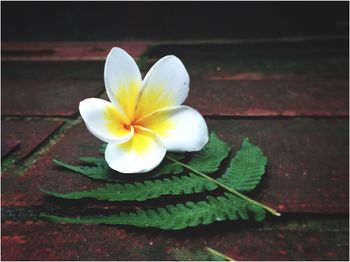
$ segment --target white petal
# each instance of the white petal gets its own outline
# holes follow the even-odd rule
[[[188,95],[189,89],[189,75],[181,60],[174,56],[170,55],[162,58],[150,69],[142,83],[141,93],[138,105],[137,106],[137,115],[145,116],[148,114],[160,109],[180,105],[184,102]]]
[[[208,141],[208,129],[205,121],[201,114],[192,108],[187,106],[178,106],[176,107],[160,110],[141,120],[138,124],[155,132],[160,136],[168,151],[196,151],[201,150]]]
[[[105,64],[104,75],[105,84],[107,93],[110,100],[115,106],[123,111],[127,115],[131,117],[134,112],[141,87],[142,81],[141,75],[138,67],[136,63],[132,57],[123,50],[115,47],[110,52],[107,57]]]
[[[163,143],[157,134],[149,130],[145,129],[141,127],[135,127],[135,133],[133,137],[127,142],[123,144],[108,144],[106,149],[105,156],[107,162],[110,167],[115,170],[124,173],[142,173],[147,172],[153,169],[159,165],[163,159],[166,153],[166,149]]]
[[[103,141],[109,143],[123,143],[127,141],[132,137],[134,132],[133,127],[129,123],[127,118],[121,113],[118,110],[113,104],[107,101],[101,99],[93,98],[89,98],[80,102],[79,109],[81,115],[89,131],[98,138]]]

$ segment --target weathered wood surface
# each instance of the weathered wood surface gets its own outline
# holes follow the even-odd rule
[[[36,63],[24,62],[3,62],[2,87],[2,114],[9,116],[19,116],[23,115],[32,116],[74,116],[78,111],[78,106],[80,101],[86,98],[100,95],[104,90],[104,84],[100,77],[103,76],[103,63],[99,62],[40,62]]]
[[[261,147],[269,159],[266,173],[262,182],[250,196],[281,211],[284,215],[278,219],[270,217],[263,223],[218,222],[212,225],[176,232],[170,232],[119,226],[89,226],[45,223],[38,220],[38,214],[42,211],[60,208],[54,203],[46,200],[39,188],[64,192],[92,188],[98,184],[82,176],[53,166],[52,159],[56,158],[71,163],[78,163],[80,156],[97,155],[100,142],[89,133],[82,123],[76,126],[79,101],[87,97],[100,96],[105,97],[103,83],[103,57],[108,53],[109,44],[100,49],[90,49],[93,45],[80,47],[68,44],[56,45],[31,45],[19,44],[1,46],[6,52],[2,65],[2,145],[6,152],[5,161],[15,163],[2,172],[2,258],[6,260],[173,260],[172,247],[186,247],[194,251],[210,246],[238,260],[348,260],[348,221],[349,197],[348,154],[349,150],[348,93],[348,50],[344,41],[314,41],[309,42],[261,43],[155,45],[143,55],[143,71],[147,70],[156,59],[171,52],[182,59],[191,76],[191,93],[186,103],[194,107],[207,117],[208,126],[236,150],[244,137],[249,137],[251,142]],[[125,208],[124,204],[109,205],[81,202],[78,207],[67,206],[67,210],[77,208]],[[149,44],[135,42],[124,47],[138,58]],[[47,55],[49,48],[57,51]],[[63,128],[57,129],[61,124],[64,120]]]
[[[1,140],[5,143],[1,145],[5,145],[4,150],[6,152],[13,150],[13,147],[20,146],[19,150],[17,154],[20,159],[29,155],[34,150],[42,143],[49,138],[49,136],[61,126],[64,122],[60,120],[53,121],[37,120],[28,121],[18,120],[10,120],[2,122]]]
[[[334,231],[334,229],[318,230],[271,229],[254,226],[250,228],[240,224],[226,224],[222,226],[198,228],[187,232],[169,232],[154,230],[141,230],[132,228],[90,225],[79,225],[57,224],[30,221],[22,222],[13,222],[7,221],[3,227],[2,234],[3,260],[143,260],[174,260],[173,248],[179,248],[183,247],[190,248],[194,252],[201,249],[204,244],[216,249],[239,261],[248,260],[348,260],[348,235],[346,231]],[[336,245],[329,242],[338,243]]]
[[[181,45],[159,46],[152,48],[143,56],[151,62],[141,67],[147,70],[156,59],[167,54],[175,54],[183,60],[191,76],[191,91],[187,102],[205,115],[216,116],[347,116],[349,112],[348,107],[348,69],[347,46],[336,41],[316,43],[311,41],[304,43],[281,43],[276,46],[270,43],[241,45],[237,44],[205,45]],[[46,61],[33,63],[27,61],[19,62],[3,62],[2,87],[4,91],[4,98],[3,115],[19,115],[25,113],[32,115],[65,115],[72,114],[77,107],[77,103],[83,98],[98,95],[103,89],[103,70],[104,62],[82,62],[83,58],[76,57],[74,62],[67,62],[63,59],[56,63]],[[44,96],[49,106],[40,108],[38,99],[41,103]],[[7,90],[12,90],[18,95],[14,96],[7,96]],[[36,95],[28,102],[29,93]],[[70,112],[59,112],[58,105],[62,105],[61,111],[65,110]],[[108,52],[106,48],[103,52],[105,58]]]
[[[209,128],[214,131],[221,137],[233,145],[233,151],[238,149],[244,137],[249,137],[251,142],[261,147],[269,160],[266,174],[263,181],[254,194],[256,199],[274,207],[285,213],[348,213],[348,172],[347,168],[348,154],[347,150],[348,140],[348,125],[346,120],[323,120],[301,119],[299,120],[208,120]],[[3,190],[2,201],[3,205],[19,206],[42,205],[45,201],[44,194],[37,189],[41,188],[61,192],[68,192],[74,190],[83,190],[97,185],[84,177],[54,166],[51,159],[57,159],[71,163],[79,163],[79,156],[98,156],[98,147],[101,143],[88,132],[83,124],[73,129],[36,163],[31,166],[13,185],[7,185],[5,175],[3,179]]]
[[[131,56],[136,57],[140,56],[151,44],[149,41],[111,41],[109,42],[54,42],[44,43],[40,42],[36,43],[6,43],[2,44],[2,59],[5,61],[73,61],[79,60],[94,61],[104,61],[106,55],[113,46],[118,46],[126,50]]]
[[[153,47],[145,54],[154,61],[167,54],[175,54],[183,60],[191,76],[191,91],[188,102],[206,115],[219,116],[348,116],[348,49],[346,41],[323,41],[319,42],[307,41],[305,42],[265,43],[219,44],[166,45]]]

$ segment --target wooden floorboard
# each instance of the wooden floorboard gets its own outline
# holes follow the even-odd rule
[[[175,260],[173,248],[189,248],[194,254],[208,245],[237,260],[348,260],[349,160],[349,88],[348,43],[346,38],[313,38],[284,41],[202,41],[161,43],[145,41],[78,43],[26,43],[6,44],[2,46],[2,158],[4,165],[2,173],[2,260]],[[279,210],[283,216],[279,218],[268,216],[264,223],[246,222],[217,222],[211,225],[175,232],[119,226],[57,224],[39,221],[39,212],[73,212],[77,209],[87,210],[112,209],[122,210],[130,208],[129,203],[112,204],[80,201],[79,206],[59,205],[46,198],[40,188],[60,192],[91,189],[99,185],[85,177],[54,166],[51,160],[56,159],[71,163],[79,163],[80,156],[97,156],[101,142],[91,135],[78,117],[78,103],[85,98],[98,96],[107,99],[104,89],[103,76],[104,58],[113,45],[118,45],[130,52],[139,63],[144,75],[157,59],[168,54],[177,55],[184,63],[191,77],[190,93],[186,104],[195,108],[205,116],[210,131],[214,131],[232,147],[233,155],[245,137],[261,148],[268,158],[266,172],[260,185],[249,196]],[[183,201],[186,196],[175,198],[165,198],[164,202],[146,202],[143,207]]]

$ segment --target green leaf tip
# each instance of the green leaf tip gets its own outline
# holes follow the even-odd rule
[[[230,163],[229,166],[223,176],[218,180],[241,192],[248,192],[254,189],[259,183],[261,179],[265,172],[265,167],[267,163],[267,157],[263,153],[260,148],[250,143],[248,138],[245,138],[242,143],[242,145]]]
[[[62,166],[66,165],[66,164],[56,159],[53,159],[52,162],[58,166]]]
[[[86,176],[93,179],[99,180],[112,181],[117,181],[110,176],[111,171],[104,159],[100,157],[81,157],[80,160],[90,165],[74,165],[65,163],[59,160],[54,159],[53,161],[56,165],[61,166],[69,170]]]
[[[99,149],[99,152],[102,154],[104,154],[107,146],[107,144],[105,143],[101,145]]]

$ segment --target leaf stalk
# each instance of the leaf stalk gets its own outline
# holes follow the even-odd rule
[[[209,247],[206,247],[207,251],[212,254],[223,258],[229,261],[237,261],[232,258],[220,252]]]
[[[250,203],[254,204],[265,209],[267,211],[276,216],[281,216],[281,214],[277,211],[271,208],[248,197],[234,189],[229,187],[224,184],[205,174],[195,169],[190,166],[179,161],[171,157],[167,156],[167,159],[184,167],[196,174],[214,183],[228,191],[233,194],[245,200]]]

